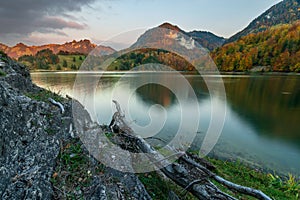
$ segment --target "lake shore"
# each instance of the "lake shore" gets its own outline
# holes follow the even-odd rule
[[[160,179],[147,174],[136,175],[117,171],[107,167],[91,157],[72,127],[71,101],[49,91],[40,88],[31,83],[29,70],[9,60],[0,68],[3,72],[0,77],[1,85],[1,128],[0,152],[1,158],[1,171],[4,175],[0,181],[0,197],[5,198],[35,198],[34,194],[44,199],[59,198],[99,198],[103,193],[112,198],[121,196],[134,199],[139,198],[147,199],[164,197],[157,194],[164,192],[161,188],[155,191],[151,189],[153,181]],[[246,169],[243,164],[208,159],[217,166],[217,173],[232,176],[232,181],[237,181],[236,174],[241,173],[239,177],[246,177],[245,181],[253,184],[276,198],[294,198],[299,192],[299,184],[290,180],[285,181],[266,174],[260,179],[261,173],[250,168]],[[66,108],[64,112],[49,102],[49,97],[61,103]],[[161,181],[165,187],[176,191],[170,182]],[[87,111],[83,111],[84,115],[88,115]],[[270,186],[275,191],[269,191]],[[178,188],[177,192],[182,191]],[[261,185],[256,185],[261,182]]]

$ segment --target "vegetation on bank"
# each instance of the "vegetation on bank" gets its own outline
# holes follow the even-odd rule
[[[295,176],[289,174],[287,178],[282,178],[275,174],[261,172],[249,167],[242,163],[238,161],[224,161],[212,158],[205,158],[210,162],[216,167],[215,173],[235,183],[249,187],[255,188],[261,190],[275,200],[287,199],[294,200],[298,200],[300,196],[300,180],[296,180]],[[168,199],[168,191],[173,191],[180,197],[184,199],[195,199],[192,195],[186,192],[181,188],[180,188],[171,181],[165,180],[159,175],[155,172],[144,174],[140,174],[139,177],[144,184],[147,190],[153,199]],[[255,199],[255,198],[245,195],[239,193],[235,193],[218,183],[213,181],[221,190],[239,199]]]
[[[300,72],[300,20],[292,24],[285,24],[274,26],[262,32],[256,33],[252,33],[242,38],[235,42],[227,44],[213,51],[211,55],[217,65],[221,71],[247,71],[257,66],[269,66],[272,71],[283,72]]]
[[[274,173],[267,173],[259,171],[253,168],[247,166],[239,161],[224,161],[216,159],[211,158],[207,158],[212,164],[216,166],[216,170],[215,173],[229,180],[238,184],[250,187],[259,189],[274,199],[288,199],[295,200],[299,199],[300,195],[300,180],[297,180],[294,175],[289,174],[287,178],[280,177]],[[236,196],[237,194],[233,193],[224,187],[222,188],[218,183],[214,183],[218,186],[225,192],[233,195],[240,199],[254,199],[250,197],[242,195]]]
[[[29,92],[25,94],[28,97],[37,101],[49,102],[49,100],[47,99],[51,98],[55,100],[55,101],[62,102],[64,101],[64,98],[58,94],[55,93],[49,90],[44,90],[44,89],[37,92]]]
[[[59,52],[58,54],[54,54],[50,49],[43,49],[45,50],[38,51],[35,56],[31,55],[26,55],[22,56],[17,60],[20,62],[24,64],[31,70],[53,70],[53,71],[57,70],[59,71],[78,70],[86,57],[85,55],[75,54],[70,54],[66,52]]]

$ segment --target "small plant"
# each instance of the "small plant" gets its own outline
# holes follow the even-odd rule
[[[0,76],[6,76],[6,73],[0,69]]]
[[[92,179],[92,173],[90,169],[88,156],[84,152],[82,145],[79,139],[74,139],[68,143],[63,145],[62,146],[60,154],[57,160],[57,165],[51,179],[52,183],[56,189],[55,194],[56,198],[59,199],[66,195],[68,197],[70,197],[66,199],[81,199],[83,194],[84,193],[80,193],[85,190],[85,188],[90,186]],[[101,166],[99,166],[99,169],[95,169],[100,173],[105,169]]]
[[[48,135],[55,135],[55,130],[54,130],[50,128],[46,128],[45,130]]]
[[[296,195],[299,195],[300,191],[300,183],[299,179],[298,182],[295,177],[296,176],[291,175],[293,174],[288,174],[288,178],[284,183],[283,188],[287,189],[286,190],[286,192],[288,192],[292,193]]]
[[[110,139],[114,137],[114,133],[108,132],[106,133],[105,134],[108,139]]]

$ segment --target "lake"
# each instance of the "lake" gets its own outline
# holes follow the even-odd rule
[[[199,150],[210,122],[211,117],[212,100],[215,109],[218,110],[218,105],[225,105],[226,109],[225,123],[218,141],[209,155],[223,159],[238,160],[251,165],[259,169],[263,169],[286,175],[290,172],[300,177],[300,76],[284,74],[246,75],[218,75],[224,81],[227,99],[215,98],[210,95],[202,77],[198,75],[184,75],[185,79],[189,82],[195,92],[198,108],[192,107],[190,92],[177,83],[176,75],[167,73],[134,73],[125,77],[120,73],[104,73],[101,77],[93,96],[95,104],[86,109],[93,112],[92,117],[101,124],[109,124],[114,111],[111,100],[116,99],[121,105],[127,105],[129,110],[126,114],[130,122],[142,127],[152,123],[148,128],[148,134],[170,141],[174,136],[181,122],[181,108],[191,114],[198,109],[200,114],[199,126],[192,146],[195,150]],[[73,86],[77,73],[56,73],[52,72],[38,73],[31,73],[32,80],[39,86],[61,94],[73,96]],[[167,88],[158,84],[152,83],[139,87],[136,83],[141,80],[148,76],[154,76],[167,81],[173,81],[172,85],[179,88],[176,92],[187,93],[186,98],[179,101],[174,93]],[[101,76],[97,73],[85,73],[85,78]],[[85,86],[77,86],[76,90],[90,90]],[[215,75],[203,75],[213,79]],[[164,127],[157,130],[160,125]]]

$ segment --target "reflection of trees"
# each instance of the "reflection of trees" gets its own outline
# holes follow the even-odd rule
[[[148,104],[159,104],[165,107],[170,107],[175,104],[177,103],[176,95],[167,88],[161,85],[155,84],[147,84],[137,89],[136,92],[143,101]]]
[[[32,79],[34,83],[41,87],[48,89],[55,92],[59,92],[61,91],[65,93],[70,93],[65,91],[71,91],[73,90],[73,86],[76,76],[76,74],[69,74],[49,73],[34,73],[36,74],[31,74]]]
[[[176,96],[171,90],[164,86],[157,84],[147,84],[137,89],[136,92],[138,95],[145,103],[150,104],[159,104],[165,107],[170,107],[178,103],[178,100]],[[191,86],[197,97],[199,102],[204,99],[208,97],[208,93],[207,88],[205,83],[201,77],[197,76],[198,77],[185,77],[188,81]],[[163,75],[159,76],[160,78],[170,82],[177,88],[177,92],[181,94],[179,95],[185,96],[185,100],[189,102],[189,98],[193,98],[191,96],[192,91],[186,86],[180,85],[180,83],[178,83],[176,75],[175,76],[171,74],[165,74],[167,75]]]
[[[298,77],[291,77],[288,76],[284,77],[253,77],[238,79],[235,76],[229,79],[233,82],[225,84],[228,102],[231,103],[232,108],[243,118],[250,122],[258,131],[260,133],[266,134],[295,141],[299,144],[300,140],[299,130],[300,108],[300,82]]]

